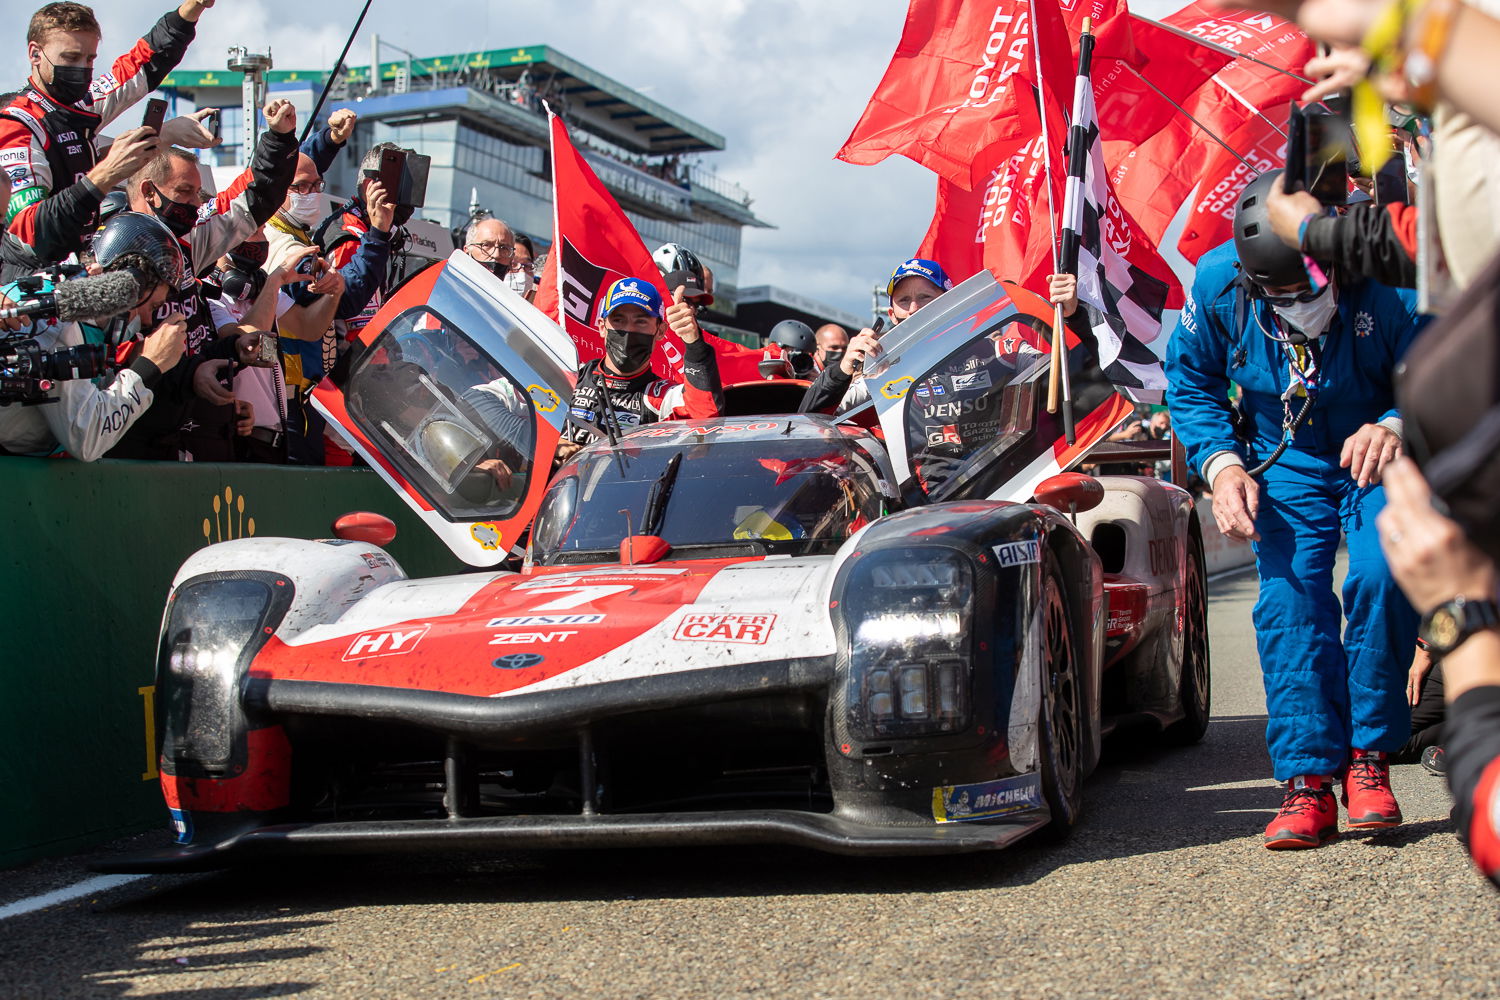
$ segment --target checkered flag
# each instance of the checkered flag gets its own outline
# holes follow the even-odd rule
[[[1169,285],[1131,261],[1132,255],[1156,251],[1134,227],[1111,191],[1102,151],[1089,71],[1095,36],[1086,33],[1081,36],[1079,67],[1068,146],[1068,177],[1064,204],[1061,269],[1077,274],[1079,303],[1086,309],[1104,375],[1136,402],[1160,402],[1167,384],[1161,361],[1166,344],[1161,319],[1169,293]]]

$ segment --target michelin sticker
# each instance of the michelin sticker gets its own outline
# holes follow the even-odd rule
[[[910,375],[884,382],[881,388],[882,395],[888,399],[900,399],[905,395],[914,380]]]
[[[1037,539],[1026,540],[1001,544],[992,547],[1000,567],[1009,567],[1036,563],[1040,562],[1040,545]]]
[[[1039,775],[1034,772],[1010,778],[975,784],[933,788],[932,802],[933,816],[936,823],[957,822],[996,818],[1037,809],[1043,805]]]

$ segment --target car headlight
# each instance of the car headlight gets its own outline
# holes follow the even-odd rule
[[[849,635],[850,663],[846,701],[850,733],[867,739],[896,738],[960,732],[972,722],[972,674],[970,644],[974,582],[968,560],[959,552],[936,548],[923,550],[899,549],[880,550],[862,556],[849,575],[842,604]]]
[[[272,632],[291,601],[291,582],[274,574],[244,573],[188,581],[175,592],[160,644],[158,678],[162,715],[163,756],[183,774],[182,766],[202,776],[220,776],[231,771],[247,726],[239,698],[240,682],[251,659]]]

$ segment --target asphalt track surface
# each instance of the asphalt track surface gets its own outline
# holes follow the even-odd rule
[[[1473,872],[1448,828],[1446,784],[1413,765],[1394,769],[1408,823],[1395,832],[1349,836],[1318,851],[1273,853],[1260,848],[1260,832],[1278,800],[1263,742],[1264,706],[1249,622],[1255,579],[1244,574],[1211,583],[1215,719],[1203,745],[1165,752],[1117,745],[1086,787],[1086,817],[1064,845],[1025,844],[997,854],[954,858],[857,860],[775,849],[571,853],[324,861],[209,875],[150,877],[0,921],[0,996],[33,998],[98,997],[741,997],[1474,997],[1500,995],[1500,897]],[[0,875],[0,907],[88,879],[85,856],[34,865]]]

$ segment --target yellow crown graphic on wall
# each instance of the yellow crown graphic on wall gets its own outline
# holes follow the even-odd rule
[[[202,523],[202,532],[207,544],[254,536],[256,529],[254,517],[245,518],[245,497],[234,493],[231,487],[225,486],[222,496],[215,494],[212,499],[213,518],[205,517]]]

